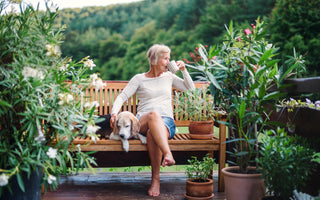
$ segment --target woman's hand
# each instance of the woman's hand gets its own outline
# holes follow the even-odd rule
[[[110,120],[110,126],[113,130],[114,126],[114,125],[116,118],[117,115],[116,114],[112,114]]]
[[[178,60],[177,62],[176,60],[177,67],[178,65],[179,70],[184,71],[185,69],[185,64],[182,60]]]

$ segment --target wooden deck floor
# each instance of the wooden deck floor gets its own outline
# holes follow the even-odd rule
[[[182,172],[165,172],[161,173],[161,196],[153,198],[147,195],[147,191],[150,185],[151,176],[150,172],[122,172],[120,173],[104,172],[102,173],[98,173],[94,175],[90,173],[81,173],[75,176],[61,177],[59,188],[55,191],[48,192],[42,196],[43,200],[117,200],[137,200],[146,199],[169,200],[180,200],[184,199],[186,175]],[[214,172],[213,176],[214,182],[214,195],[213,199],[220,200],[225,200],[225,192],[217,192],[217,172]]]

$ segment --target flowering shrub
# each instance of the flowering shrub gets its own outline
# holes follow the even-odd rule
[[[234,152],[228,152],[235,158],[232,164],[239,165],[241,173],[247,173],[247,166],[256,164],[254,158],[258,153],[258,146],[257,137],[258,133],[262,131],[267,122],[263,119],[268,119],[270,106],[275,106],[279,98],[284,95],[279,91],[272,91],[269,89],[275,86],[280,87],[284,79],[294,75],[294,71],[298,68],[304,67],[301,57],[290,57],[290,62],[283,62],[291,65],[286,72],[287,66],[279,66],[279,61],[276,57],[278,48],[264,39],[265,32],[264,27],[265,23],[258,18],[255,24],[251,24],[251,27],[243,30],[238,29],[234,29],[232,21],[226,31],[224,42],[207,48],[203,45],[199,45],[196,51],[202,58],[193,57],[194,63],[186,65],[195,70],[200,80],[205,80],[210,82],[210,92],[214,99],[214,105],[219,110],[224,110],[228,115],[228,121],[229,133],[232,139],[228,141],[235,144]]]
[[[84,104],[85,100],[84,91],[85,87],[95,87],[99,89],[105,85],[96,73],[91,75],[87,72],[95,67],[94,62],[88,56],[77,62],[67,58],[61,58],[60,46],[63,28],[53,29],[53,21],[57,15],[56,10],[49,9],[43,13],[28,5],[25,9],[21,9],[21,13],[4,14],[0,16],[0,125],[0,197],[4,187],[11,187],[10,180],[16,178],[22,191],[24,191],[24,184],[21,178],[22,173],[29,173],[39,167],[43,169],[43,184],[52,188],[56,188],[59,174],[68,174],[84,168],[89,168],[95,163],[93,158],[87,153],[81,152],[80,146],[70,146],[71,142],[78,136],[89,136],[94,140],[98,139],[96,132],[98,128],[95,124],[97,117],[94,113],[97,102]],[[0,4],[1,14],[7,5],[3,0]]]

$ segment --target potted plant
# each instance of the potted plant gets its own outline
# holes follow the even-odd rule
[[[213,181],[209,176],[212,172],[213,167],[214,163],[214,159],[207,154],[203,159],[202,161],[198,160],[197,157],[193,156],[192,158],[188,160],[189,165],[186,166],[185,171],[186,174],[188,178],[186,181],[186,190],[185,197],[188,199],[194,199],[198,198],[205,199],[210,199],[214,196],[213,191]]]
[[[185,120],[190,119],[189,130],[189,134],[191,138],[196,139],[209,139],[213,137],[213,129],[214,117],[216,112],[213,105],[213,99],[209,92],[207,88],[196,88],[193,90],[189,90],[184,92],[176,93],[174,101],[175,108],[174,111],[177,116],[181,119]]]
[[[313,152],[308,148],[302,145],[301,138],[297,136],[288,136],[282,127],[277,130],[278,131],[268,130],[263,136],[261,140],[260,151],[260,155],[257,159],[258,165],[258,169],[261,173],[268,191],[271,196],[263,197],[262,200],[270,200],[274,199],[281,200],[287,200],[293,198],[294,194],[294,190],[299,190],[305,183],[315,163],[312,164]]]
[[[201,44],[196,50],[201,57],[194,65],[186,65],[198,71],[200,77],[210,82],[210,92],[214,99],[214,105],[225,111],[228,116],[228,120],[226,124],[229,129],[229,144],[234,147],[228,152],[233,159],[228,160],[230,164],[237,166],[223,169],[227,199],[256,199],[264,193],[264,189],[260,174],[255,170],[256,164],[255,159],[258,155],[258,134],[262,132],[266,125],[270,125],[268,118],[278,101],[284,94],[277,90],[271,91],[270,89],[275,86],[278,88],[282,86],[283,80],[290,76],[292,71],[301,66],[303,62],[299,62],[299,58],[295,57],[297,62],[289,67],[287,71],[283,70],[288,66],[283,66],[279,69],[279,60],[275,58],[278,48],[264,40],[265,29],[263,29],[264,23],[258,18],[255,24],[251,24],[251,27],[242,31],[234,29],[232,21],[227,29],[226,37],[222,45],[217,45],[213,46],[208,49]],[[249,189],[240,187],[247,187],[244,183],[230,187],[229,176],[231,174],[241,174],[241,178],[246,174],[256,174],[257,189],[252,189],[252,184],[249,184]],[[236,189],[243,191],[258,191],[254,194],[250,193],[239,195],[239,193],[230,194]],[[229,174],[224,172],[232,170]]]
[[[63,28],[54,28],[53,24],[57,13],[57,9],[48,9],[44,12],[29,6],[21,5],[20,13],[3,13],[9,1],[0,1],[0,47],[1,51],[0,60],[0,170],[0,199],[41,199],[41,189],[40,184],[55,190],[58,184],[60,174],[70,174],[84,168],[90,168],[96,161],[87,153],[81,152],[80,146],[70,146],[73,139],[79,136],[90,136],[97,140],[95,121],[97,117],[93,115],[95,107],[85,108],[82,104],[81,99],[74,99],[74,95],[81,96],[85,88],[93,85],[98,89],[104,84],[95,74],[91,75],[87,72],[95,66],[92,60],[87,57],[78,62],[73,61],[69,58],[61,58],[60,44]],[[31,180],[34,176],[37,180]]]
[[[313,102],[310,99],[306,98],[305,101],[298,99],[289,98],[289,100],[285,99],[279,102],[278,108],[279,112],[275,113],[274,116],[278,121],[284,122],[286,127],[289,134],[298,134],[308,138],[317,137],[316,135],[320,132],[320,128],[316,125],[320,116],[320,100]]]

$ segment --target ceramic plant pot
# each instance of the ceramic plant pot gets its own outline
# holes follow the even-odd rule
[[[10,182],[12,193],[6,187],[3,191],[3,195],[2,193],[1,199],[28,200],[41,200],[41,188],[42,172],[42,168],[38,167],[36,171],[32,171],[29,178],[26,172],[22,172],[21,177],[24,184],[25,190],[24,192],[20,189],[16,176],[12,177],[10,180]]]
[[[191,121],[189,127],[189,134],[192,139],[210,139],[212,138],[214,134],[213,133],[213,122],[214,124],[213,120],[209,120],[211,121]]]
[[[226,197],[227,200],[256,200],[265,195],[266,188],[265,190],[264,180],[262,178],[262,174],[258,173],[254,173],[244,174],[235,172],[240,169],[237,165],[233,167],[229,167],[222,169],[222,172],[224,176],[225,187]],[[250,170],[255,171],[255,167],[250,167]]]

